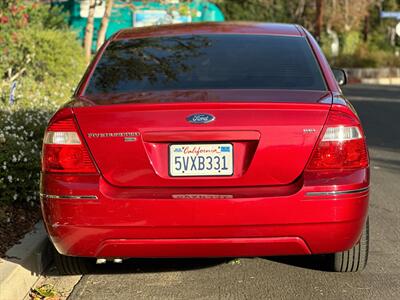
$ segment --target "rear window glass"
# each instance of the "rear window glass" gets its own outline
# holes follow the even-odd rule
[[[258,35],[191,35],[136,39],[130,39],[115,41],[108,46],[96,67],[84,94],[111,93],[170,90],[211,89],[282,89],[305,90],[327,90],[317,62],[305,38],[297,37]]]

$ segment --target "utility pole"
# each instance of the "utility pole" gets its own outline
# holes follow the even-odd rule
[[[323,21],[323,0],[316,0],[316,14],[315,27],[315,31],[314,33],[317,40],[320,41],[321,37]]]

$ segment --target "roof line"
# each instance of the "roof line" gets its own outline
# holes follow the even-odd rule
[[[294,25],[299,32],[302,37],[305,37],[306,36],[304,30],[302,26],[298,24],[294,24]]]

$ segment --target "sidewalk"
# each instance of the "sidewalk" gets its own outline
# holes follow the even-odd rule
[[[6,258],[0,258],[0,300],[23,299],[29,292],[31,288],[37,281],[44,270],[52,260],[52,257],[46,232],[43,224],[40,220],[35,226],[34,229],[23,238],[20,243],[15,245],[6,252]]]

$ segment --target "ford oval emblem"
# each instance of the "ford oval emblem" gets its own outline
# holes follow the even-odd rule
[[[215,120],[215,116],[214,116],[210,114],[203,113],[199,113],[197,114],[193,114],[187,117],[186,120],[191,123],[196,124],[204,124],[209,123]]]

